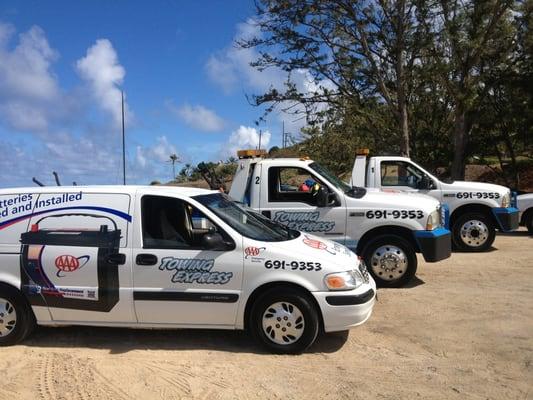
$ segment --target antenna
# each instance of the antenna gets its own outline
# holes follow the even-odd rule
[[[39,186],[44,187],[45,185],[38,180],[34,177],[33,176],[32,181]]]
[[[124,110],[124,93],[125,92],[121,91],[121,100],[122,120],[122,144],[123,172],[123,184],[126,185],[126,172],[125,151],[125,131]]]
[[[53,173],[56,183],[57,186],[61,186],[61,184],[59,180],[59,177],[57,172],[53,171],[52,173]]]

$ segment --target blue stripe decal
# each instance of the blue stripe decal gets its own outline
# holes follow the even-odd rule
[[[510,214],[517,213],[520,211],[516,208],[512,207],[507,208],[499,207],[494,207],[496,208],[492,208],[493,213],[496,214]]]
[[[418,238],[426,238],[437,237],[446,235],[450,233],[450,231],[444,228],[438,228],[436,229],[431,231],[425,230],[415,231],[415,237]]]
[[[36,216],[44,214],[58,211],[75,210],[87,210],[98,211],[115,215],[129,222],[133,221],[132,220],[132,216],[128,214],[121,211],[109,208],[104,207],[86,206],[75,206],[71,207],[65,207],[42,211],[37,212],[30,214],[22,216],[0,223],[0,230],[19,222]]]

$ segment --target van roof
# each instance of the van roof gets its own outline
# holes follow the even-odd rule
[[[150,192],[162,194],[176,194],[187,197],[217,192],[212,190],[189,187],[182,187],[158,185],[149,186],[133,185],[88,185],[84,186],[52,186],[36,187],[10,188],[0,189],[0,195],[7,195],[31,193],[54,193],[77,192],[82,191],[86,192],[107,193],[124,193],[133,194],[139,191],[145,192]]]

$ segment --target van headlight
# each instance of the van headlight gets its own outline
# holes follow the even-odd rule
[[[439,209],[437,209],[429,214],[426,226],[426,230],[433,230],[437,228],[441,225],[441,213]]]
[[[359,272],[355,270],[340,272],[326,275],[324,279],[325,284],[328,289],[333,291],[352,290],[357,288],[363,284],[363,278]]]
[[[501,205],[503,208],[507,208],[510,207],[511,203],[511,196],[509,192],[508,192],[502,197],[502,201]]]

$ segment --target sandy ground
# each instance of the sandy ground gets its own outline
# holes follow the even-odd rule
[[[523,231],[510,235],[498,235],[494,251],[482,254],[454,254],[451,259],[434,265],[420,262],[418,279],[410,288],[381,290],[374,314],[366,324],[345,335],[326,335],[305,354],[298,356],[277,356],[264,353],[244,333],[211,331],[149,331],[96,328],[40,328],[23,345],[0,349],[0,399],[233,399],[237,398],[304,399],[310,398],[331,399],[533,399],[533,238]]]

